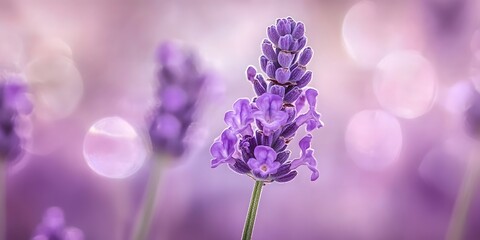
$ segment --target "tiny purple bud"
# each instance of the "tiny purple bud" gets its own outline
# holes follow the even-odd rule
[[[287,68],[278,68],[275,73],[275,78],[279,83],[284,84],[289,80],[291,74],[289,69]]]
[[[312,78],[312,73],[311,71],[307,71],[299,81],[297,82],[297,86],[301,88],[305,87],[311,80]]]
[[[271,61],[268,61],[266,68],[266,73],[268,77],[273,79],[274,78],[275,78],[276,67],[275,66]]]
[[[289,17],[286,18],[288,22],[290,25],[290,31],[292,32],[294,28],[295,28],[297,24],[293,18]]]
[[[280,36],[283,36],[290,33],[291,29],[290,30],[291,26],[288,23],[286,19],[281,19],[277,21],[276,29]]]
[[[262,86],[263,88],[267,89],[267,84],[263,76],[264,75],[258,74],[257,74],[256,78]]]
[[[273,44],[277,45],[280,37],[279,33],[277,31],[276,27],[273,25],[267,28],[267,34],[269,39]]]
[[[294,87],[293,89],[286,94],[284,98],[284,102],[288,103],[292,103],[300,96],[302,92],[301,88],[297,87]]]
[[[298,22],[292,32],[292,36],[296,39],[299,39],[304,36],[305,31],[305,27],[303,23],[302,22]]]
[[[260,80],[255,79],[253,83],[254,87],[254,89],[255,93],[259,96],[266,92],[266,88],[258,81]]]
[[[285,94],[285,88],[281,86],[278,85],[274,85],[270,87],[270,93],[275,94],[283,98]]]
[[[291,53],[283,51],[280,51],[279,55],[278,53],[278,63],[279,63],[281,67],[285,68],[289,68],[291,65],[294,58],[294,55]]]
[[[299,65],[306,66],[311,59],[313,55],[313,50],[309,47],[308,47],[304,49],[300,55],[298,62],[299,62]]]
[[[253,81],[255,76],[256,76],[256,70],[253,66],[249,66],[246,71],[247,78],[249,81]]]
[[[303,38],[298,39],[298,45],[296,50],[294,51],[299,51],[306,46],[307,40],[307,38],[305,37],[301,37]]]
[[[294,82],[299,81],[305,73],[306,69],[305,67],[298,65],[300,66],[295,67],[292,72],[291,75],[290,80]]]
[[[268,60],[267,57],[266,58],[263,54],[260,58],[260,65],[263,72],[266,72]]]
[[[298,171],[293,171],[283,176],[276,178],[275,179],[276,182],[288,182],[294,179],[298,173],[296,172]]]
[[[289,157],[291,152],[288,149],[287,151],[283,151],[277,154],[277,157],[276,161],[277,161],[283,164],[283,163],[287,161]],[[284,141],[280,139],[283,143]]]
[[[265,39],[262,44],[262,51],[263,53],[270,61],[275,62],[277,61],[277,56],[273,48],[272,44],[269,40]]]
[[[292,35],[288,34],[281,37],[280,36],[278,47],[282,50],[290,50],[290,48],[292,45],[294,41]]]

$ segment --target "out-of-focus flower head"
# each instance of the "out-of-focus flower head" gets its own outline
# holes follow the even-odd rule
[[[23,152],[23,144],[24,140],[18,133],[20,125],[20,116],[30,114],[32,110],[32,105],[27,96],[27,87],[24,83],[19,75],[10,73],[0,72],[0,158],[4,161],[12,161],[18,159]]]
[[[83,240],[84,238],[83,232],[77,228],[73,227],[66,227],[65,222],[64,213],[60,208],[56,207],[50,207],[44,214],[42,222],[38,225],[32,238],[32,240]]]
[[[149,134],[153,150],[156,154],[167,154],[176,157],[180,156],[184,152],[186,147],[184,139],[188,128],[194,120],[194,115],[200,95],[209,75],[202,69],[196,56],[191,50],[183,48],[172,42],[165,42],[158,47],[157,57],[157,61],[160,67],[158,74],[158,79],[157,104],[149,118]]]
[[[312,135],[309,133],[300,140],[301,155],[295,159],[290,159],[290,152],[287,147],[299,128],[305,125],[308,133],[324,125],[320,120],[320,115],[316,110],[316,99],[318,92],[312,88],[305,88],[312,78],[312,72],[305,69],[313,55],[313,50],[309,47],[305,47],[307,41],[304,24],[289,17],[284,19],[278,19],[276,24],[267,28],[268,39],[263,40],[262,45],[263,54],[260,58],[260,64],[267,77],[266,78],[253,67],[249,66],[246,71],[247,78],[253,85],[253,89],[258,96],[251,101],[250,99],[238,99],[233,106],[233,110],[226,113],[224,119],[228,127],[213,144],[210,150],[213,157],[212,168],[225,163],[236,172],[248,175],[256,180],[266,182],[286,182],[292,180],[297,174],[296,168],[304,165],[312,171],[311,180],[315,180],[320,176],[316,167],[317,163],[311,144]],[[307,102],[309,107],[305,111],[301,112]]]

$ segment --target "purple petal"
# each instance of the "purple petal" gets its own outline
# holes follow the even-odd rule
[[[235,134],[229,129],[225,129],[222,133],[219,139],[211,146],[210,151],[211,155],[215,158],[211,162],[212,169],[223,163],[228,163],[232,164],[236,161],[232,157],[235,152],[235,146],[238,140]]]
[[[307,65],[313,56],[313,51],[310,47],[306,47],[302,52],[299,57],[299,59],[298,61],[300,65],[305,66]]]
[[[276,173],[281,164],[275,161],[277,155],[275,151],[271,147],[265,146],[257,146],[254,151],[255,158],[250,159],[247,164],[251,168],[253,173],[257,176],[262,178],[266,178],[270,174]]]
[[[307,71],[299,81],[297,82],[297,86],[301,88],[305,87],[311,80],[312,78],[312,73],[311,71]]]
[[[305,32],[305,27],[303,23],[302,22],[298,22],[292,32],[292,36],[296,39],[298,39],[302,37],[303,37],[303,36]]]
[[[278,53],[278,63],[284,68],[289,68],[291,65],[294,58],[294,55],[291,53],[283,51],[280,51],[279,55]]]
[[[286,19],[281,19],[277,21],[277,23],[276,28],[280,36],[283,36],[287,34],[288,33],[290,33],[291,29],[290,30],[291,26],[288,23]]]
[[[283,98],[285,94],[285,88],[281,86],[277,85],[272,85],[274,86],[270,87],[270,93],[277,95]]]
[[[256,70],[253,66],[249,66],[246,71],[247,78],[249,81],[253,81],[255,76],[256,76]]]
[[[292,46],[294,41],[292,35],[288,34],[287,35],[280,37],[278,47],[282,50],[290,50],[290,46]]]
[[[288,182],[292,180],[296,177],[297,173],[297,171],[293,171],[281,177],[276,178],[275,181],[278,182]]]
[[[273,63],[274,62],[268,61],[266,68],[266,72],[265,72],[269,78],[275,78],[276,67],[275,66]]]
[[[284,84],[289,80],[291,74],[289,69],[287,68],[278,68],[275,73],[275,78],[279,83]]]
[[[277,31],[276,27],[272,25],[273,26],[268,27],[267,29],[267,33],[268,37],[273,44],[277,45],[278,43],[278,41],[280,37],[279,33]]]
[[[234,111],[228,111],[225,115],[224,120],[230,127],[235,133],[247,134],[252,135],[251,124],[253,121],[253,111],[250,105],[250,101],[247,99],[239,99],[234,103],[233,107]]]
[[[260,65],[263,72],[266,72],[268,60],[267,57],[266,58],[263,54],[260,58]]]
[[[263,53],[270,61],[275,62],[277,61],[277,55],[274,50],[272,44],[269,40],[265,39],[263,43],[262,44],[262,51]]]

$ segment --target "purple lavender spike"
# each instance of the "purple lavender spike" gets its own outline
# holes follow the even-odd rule
[[[190,50],[184,49],[173,43],[169,42],[165,42],[158,48],[157,57],[160,68],[158,75],[158,80],[160,87],[158,91],[158,103],[148,120],[150,125],[149,134],[153,150],[157,154],[164,154],[176,157],[180,156],[185,151],[186,147],[184,141],[186,131],[189,126],[194,120],[194,114],[201,91],[207,80],[207,73],[200,71],[200,67],[196,57]],[[255,75],[255,70],[249,69],[248,74],[248,78],[253,78]]]
[[[317,179],[316,161],[313,155],[313,150],[310,146],[311,134],[302,139],[300,147],[302,154],[299,158],[293,160],[289,159],[290,151],[286,150],[290,141],[296,134],[299,128],[305,124],[307,131],[312,131],[324,125],[320,120],[320,115],[316,110],[316,99],[318,92],[314,89],[304,89],[312,79],[312,72],[305,69],[313,55],[313,51],[310,47],[304,48],[306,44],[305,25],[290,18],[276,20],[276,24],[267,28],[267,38],[262,43],[262,55],[260,59],[261,70],[267,75],[268,85],[262,74],[252,67],[247,68],[247,79],[252,82],[257,96],[254,101],[246,99],[241,99],[234,104],[234,110],[228,112],[225,116],[225,121],[229,126],[212,146],[211,151],[213,157],[212,166],[216,167],[224,163],[230,166],[235,172],[245,174],[261,182],[286,182],[292,180],[297,174],[296,167],[305,166],[312,171],[312,180]],[[306,112],[301,112],[302,108],[308,102],[308,108]]]
[[[302,153],[298,159],[289,160],[290,152],[287,147],[299,128],[305,124],[307,131],[311,131],[324,125],[320,120],[320,115],[316,110],[316,99],[318,92],[313,89],[308,89],[302,96],[303,89],[311,80],[312,73],[306,70],[306,66],[313,56],[310,46],[302,51],[306,43],[305,30],[304,24],[295,22],[291,17],[284,19],[278,19],[275,26],[267,27],[267,34],[270,40],[264,40],[262,44],[262,51],[264,55],[260,58],[261,69],[267,74],[269,83],[264,83],[262,75],[252,67],[247,67],[247,79],[253,83],[257,97],[251,102],[247,99],[240,99],[234,105],[234,111],[228,111],[225,117],[225,121],[229,126],[213,144],[211,148],[212,160],[212,167],[216,167],[222,164],[227,164],[234,172],[248,176],[254,179],[255,183],[245,224],[242,239],[251,240],[256,213],[262,189],[266,183],[277,182],[288,182],[294,179],[298,174],[296,169],[301,166],[306,166],[312,173],[310,179],[314,182],[319,176],[314,151],[311,147],[312,136],[309,134],[301,140],[299,146]],[[306,99],[310,107],[307,112],[299,115]]]

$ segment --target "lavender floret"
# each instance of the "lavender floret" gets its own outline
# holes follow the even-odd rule
[[[312,182],[318,178],[317,161],[314,156],[314,151],[311,147],[312,135],[309,133],[300,140],[299,145],[302,154],[297,159],[290,159],[290,152],[287,148],[290,142],[300,128],[305,125],[306,132],[310,132],[324,125],[320,120],[320,115],[316,109],[318,91],[312,88],[304,89],[312,78],[312,72],[307,70],[306,66],[312,59],[313,51],[310,47],[306,47],[305,27],[303,23],[294,21],[291,17],[283,19],[278,19],[276,24],[267,28],[268,39],[264,39],[261,45],[263,55],[260,58],[260,66],[266,77],[250,65],[246,70],[247,80],[251,82],[257,97],[252,100],[242,98],[235,102],[233,111],[228,111],[225,115],[225,121],[228,126],[215,141],[210,150],[213,157],[212,167],[216,167],[222,164],[226,164],[237,173],[248,175],[258,181],[267,182],[288,182],[295,178],[298,167],[305,166],[312,172],[311,177]],[[308,107],[304,112],[302,110],[308,103]]]
[[[184,141],[185,136],[188,128],[194,120],[194,115],[199,96],[207,78],[207,74],[201,70],[199,63],[195,55],[187,49],[184,49],[170,42],[166,42],[161,45],[158,50],[157,60],[160,67],[158,74],[158,80],[157,105],[148,120],[149,124],[149,134],[153,150],[156,153],[167,154],[176,157],[180,156],[184,152],[186,147]]]

